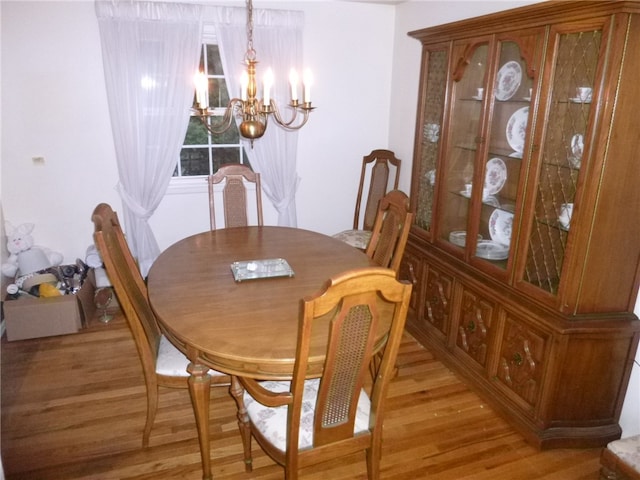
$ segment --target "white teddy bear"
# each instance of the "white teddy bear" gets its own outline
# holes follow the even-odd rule
[[[8,221],[5,225],[7,239],[7,249],[10,255],[6,263],[2,263],[1,270],[2,274],[9,277],[15,277],[18,271],[20,275],[25,275],[54,266],[61,265],[63,258],[62,254],[50,250],[39,246],[34,246],[34,241],[31,235],[35,225],[30,223],[20,225],[14,228]]]

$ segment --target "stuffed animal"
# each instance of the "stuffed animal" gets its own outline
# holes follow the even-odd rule
[[[10,255],[6,262],[1,265],[1,271],[5,276],[14,277],[18,274],[25,275],[54,266],[61,265],[63,258],[62,254],[55,252],[43,247],[38,246],[34,246],[34,241],[31,233],[35,227],[32,223],[23,224],[15,227],[7,221],[5,227],[7,238],[7,249]]]

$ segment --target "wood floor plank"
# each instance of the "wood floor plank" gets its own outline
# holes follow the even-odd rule
[[[75,335],[1,343],[1,447],[4,469],[8,480],[36,479],[92,480],[201,479],[201,470],[197,436],[190,399],[186,390],[161,389],[159,409],[148,449],[141,448],[146,402],[142,373],[133,341],[123,319],[118,317],[106,325],[95,322],[88,329]],[[383,480],[435,479],[439,480],[486,479],[596,480],[598,476],[600,449],[537,451],[425,348],[406,334],[398,358],[398,375],[391,383],[385,420],[381,468]],[[224,387],[212,389],[211,408],[211,455],[214,478],[222,480],[282,480],[284,472],[254,445],[254,471],[246,474],[242,458],[242,446],[237,428],[235,404]],[[366,480],[365,454],[356,454],[303,470],[301,478],[309,480]]]

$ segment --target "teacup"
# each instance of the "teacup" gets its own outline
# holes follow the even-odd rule
[[[563,228],[569,229],[574,205],[573,203],[562,203],[560,209],[560,213],[558,217],[558,220]]]
[[[424,130],[425,135],[428,141],[432,142],[430,143],[435,143],[439,140],[439,136],[440,126],[437,124],[431,123],[429,123],[425,125]]]
[[[577,99],[584,102],[591,101],[592,93],[592,88],[588,87],[577,87],[576,91]]]
[[[425,175],[430,185],[434,186],[436,181],[436,171],[437,170],[433,169],[429,171]]]

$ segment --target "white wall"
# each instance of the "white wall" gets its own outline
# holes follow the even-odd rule
[[[4,2],[0,4],[2,15],[3,118],[2,133],[2,195],[5,218],[14,223],[33,222],[35,242],[62,252],[67,263],[83,256],[91,240],[92,227],[90,217],[93,207],[102,200],[121,210],[121,204],[115,191],[117,176],[104,84],[99,35],[93,2]],[[301,182],[297,199],[299,227],[333,234],[351,225],[361,158],[373,148],[386,148],[388,141],[394,11],[393,6],[338,2],[256,2],[256,8],[296,9],[305,11],[304,57],[315,76],[314,103],[318,107],[306,127],[299,132],[299,171]],[[162,250],[182,236],[207,229],[206,194],[203,188],[189,194],[167,195],[150,222]],[[275,213],[266,202],[266,221],[275,224]],[[44,165],[35,165],[31,159],[35,156],[44,156]]]
[[[1,198],[5,219],[14,223],[34,222],[36,243],[62,252],[67,263],[83,257],[87,246],[92,243],[91,213],[96,204],[104,201],[121,211],[121,203],[114,188],[118,180],[107,108],[98,28],[92,1],[0,1],[1,30]],[[318,107],[307,126],[300,131],[298,155],[301,183],[297,198],[299,227],[331,234],[351,226],[361,158],[373,148],[391,148],[404,161],[400,187],[409,191],[420,59],[420,43],[406,35],[408,31],[536,2],[530,1],[410,1],[394,5],[313,0],[283,2],[254,0],[256,8],[295,9],[305,11],[304,56],[315,75],[314,103]],[[181,237],[209,228],[205,186],[190,193],[168,193],[150,222],[162,250]],[[640,430],[638,369],[636,365],[621,423],[626,435]],[[265,222],[272,224],[277,220],[273,209],[265,202]],[[44,164],[34,164],[32,157],[44,156]],[[214,3],[244,5],[241,0]]]

